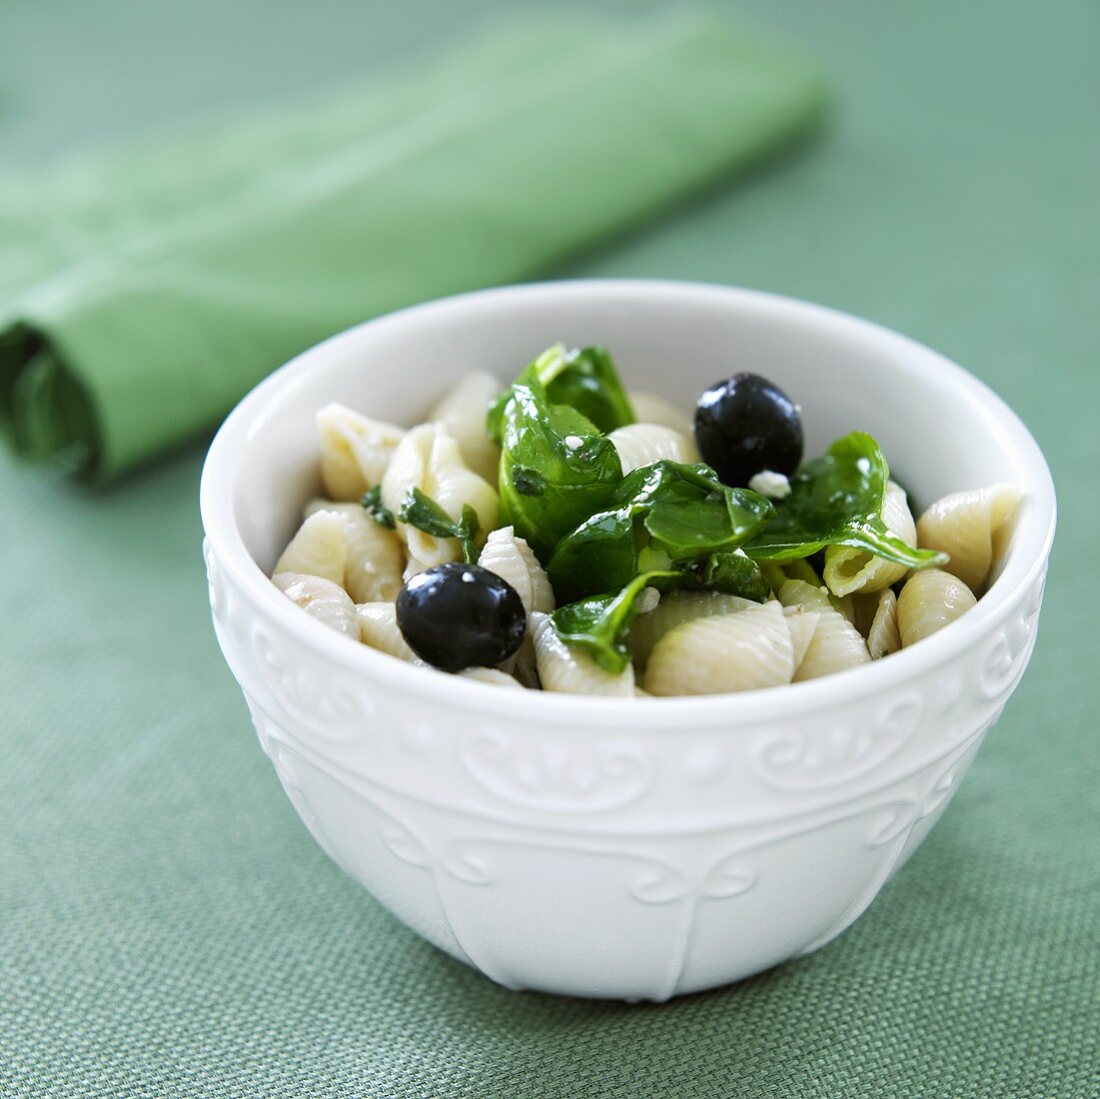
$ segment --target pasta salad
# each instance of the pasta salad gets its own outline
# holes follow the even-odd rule
[[[393,657],[506,687],[610,696],[677,696],[743,691],[817,678],[880,659],[924,639],[976,605],[1002,552],[1021,496],[1012,485],[994,485],[943,497],[915,518],[875,439],[859,431],[835,440],[823,455],[804,462],[800,409],[780,388],[758,375],[740,372],[701,393],[691,418],[657,395],[626,391],[606,350],[556,346],[540,355],[507,387],[485,372],[463,376],[431,410],[425,422],[407,429],[333,403],[317,413],[323,498],[313,500],[271,575],[275,585],[307,613],[331,628]]]

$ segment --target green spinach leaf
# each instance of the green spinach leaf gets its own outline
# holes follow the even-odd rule
[[[624,638],[635,615],[638,597],[649,586],[664,586],[662,582],[675,579],[678,574],[670,571],[656,570],[638,574],[620,590],[590,597],[559,607],[551,616],[553,626],[559,635],[567,644],[581,648],[591,654],[599,666],[612,673],[621,673],[630,661],[630,654]]]
[[[589,516],[605,507],[622,477],[621,463],[614,446],[585,416],[570,407],[552,404],[533,364],[512,386],[502,413],[503,428],[500,491],[502,524],[511,524],[543,561],[556,543]]]
[[[635,421],[633,411],[609,353],[602,348],[590,347],[569,351],[560,343],[544,351],[527,369],[532,370],[542,385],[551,404],[568,406],[581,413],[601,432],[605,433]],[[487,421],[488,433],[498,444],[502,443],[504,432],[504,411],[511,393],[510,389],[504,391],[490,408]]]
[[[756,602],[765,602],[773,593],[772,586],[760,566],[746,555],[742,549],[715,553],[691,562],[681,572],[677,587],[690,590],[708,590],[738,595]]]
[[[462,548],[463,560],[467,563],[476,563],[478,556],[475,541],[480,531],[480,524],[476,511],[469,505],[463,505],[460,521],[455,522],[441,506],[416,487],[409,487],[399,511],[400,520],[435,537],[459,539]]]
[[[623,588],[638,572],[653,569],[687,570],[687,564],[732,551],[759,532],[775,514],[773,504],[750,490],[722,485],[713,469],[703,464],[688,465],[662,460],[631,472],[614,490],[607,509],[592,514],[559,542],[549,560],[548,571],[556,592],[566,599]],[[696,576],[707,571],[704,565],[697,566]],[[725,575],[732,577],[732,565],[727,564]],[[718,562],[713,567],[718,576]]]
[[[944,563],[947,555],[913,547],[889,531],[881,517],[889,473],[887,462],[874,439],[866,433],[854,432],[835,441],[823,457],[805,464],[791,480],[791,494],[778,503],[776,519],[744,547],[747,554],[754,559],[780,561],[807,557],[830,545],[850,545],[914,569]]]
[[[392,511],[383,505],[381,499],[381,485],[379,484],[361,496],[360,502],[374,521],[385,528],[392,530],[396,528],[396,522]]]
[[[546,385],[548,397],[552,403],[567,405],[582,413],[604,433],[635,422],[634,413],[609,353],[601,347],[587,347],[570,351],[564,355],[565,364]]]

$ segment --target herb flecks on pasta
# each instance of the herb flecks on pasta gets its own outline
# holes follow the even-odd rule
[[[417,487],[411,486],[407,490],[399,512],[400,521],[437,538],[457,540],[461,546],[463,560],[468,563],[476,562],[478,556],[475,541],[480,533],[480,522],[476,511],[468,504],[462,505],[459,521],[452,520],[446,511]]]
[[[396,529],[396,522],[393,512],[382,503],[381,494],[381,484],[379,483],[361,496],[360,503],[373,520],[382,527],[392,530]]]
[[[876,440],[858,431],[836,440],[823,456],[802,463],[801,409],[781,388],[758,375],[739,373],[705,390],[693,413],[655,394],[627,393],[606,349],[553,346],[536,358],[507,386],[484,371],[465,375],[434,403],[426,422],[406,429],[334,403],[317,413],[323,498],[312,500],[273,571],[273,583],[315,621],[388,656],[494,686],[630,698],[733,692],[778,687],[853,669],[920,642],[965,614],[997,575],[1021,495],[1013,485],[996,485],[946,496],[927,507],[917,521]]]
[[[432,422],[415,427],[407,433],[395,449],[381,480],[381,499],[385,507],[398,518],[397,529],[407,548],[410,565],[405,571],[415,573],[433,566],[459,560],[462,556],[461,542],[456,536],[432,533],[401,519],[401,512],[408,500],[410,490],[415,489],[430,499],[456,524],[462,522],[466,508],[476,512],[479,530],[486,533],[498,526],[499,504],[496,489],[467,466],[455,439],[441,423]]]

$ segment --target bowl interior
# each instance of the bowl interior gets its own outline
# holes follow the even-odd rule
[[[231,489],[231,509],[246,550],[262,569],[269,570],[300,519],[302,504],[319,490],[315,411],[331,400],[371,415],[408,426],[419,422],[447,385],[466,372],[487,369],[507,382],[543,348],[559,340],[569,345],[602,344],[611,350],[627,387],[659,393],[689,413],[701,388],[741,369],[764,374],[784,388],[802,406],[808,457],[817,455],[837,436],[856,429],[868,431],[882,444],[893,474],[909,490],[915,511],[942,494],[1006,480],[1021,485],[1030,498],[1027,507],[1053,507],[1044,465],[1032,439],[1002,402],[972,377],[924,347],[871,324],[829,310],[765,294],[675,283],[575,282],[489,291],[421,306],[353,329],[309,351],[255,390],[233,416],[246,444],[235,449]]]

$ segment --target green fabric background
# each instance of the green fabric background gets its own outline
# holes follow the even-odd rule
[[[347,88],[171,136],[83,157],[0,190],[0,426],[24,454],[42,457],[61,452],[103,481],[210,430],[259,379],[337,330],[419,301],[489,284],[532,278],[596,241],[603,242],[780,150],[821,118],[824,96],[820,75],[800,58],[756,40],[727,19],[673,11],[627,22],[572,17],[517,20],[387,79],[367,76]]]
[[[254,1097],[684,1097],[1089,1099],[1100,1095],[1100,748],[1097,744],[1098,460],[1100,253],[1100,11],[1088,0],[1043,4],[758,1],[740,8],[804,43],[830,68],[840,97],[831,130],[810,149],[566,273],[683,276],[778,289],[859,312],[932,343],[990,382],[1024,415],[1048,453],[1059,489],[1061,517],[1038,648],[1029,674],[982,750],[952,808],[914,859],[852,930],[819,954],[730,988],[658,1006],[604,1005],[503,992],[404,931],[324,859],[298,823],[250,732],[243,702],[215,647],[207,616],[196,499],[201,447],[97,495],[0,455],[0,1097]],[[0,13],[0,172],[75,146],[327,86],[370,67],[394,66],[462,26],[493,17],[491,3],[357,5],[196,1],[167,10],[120,0],[7,0]]]

